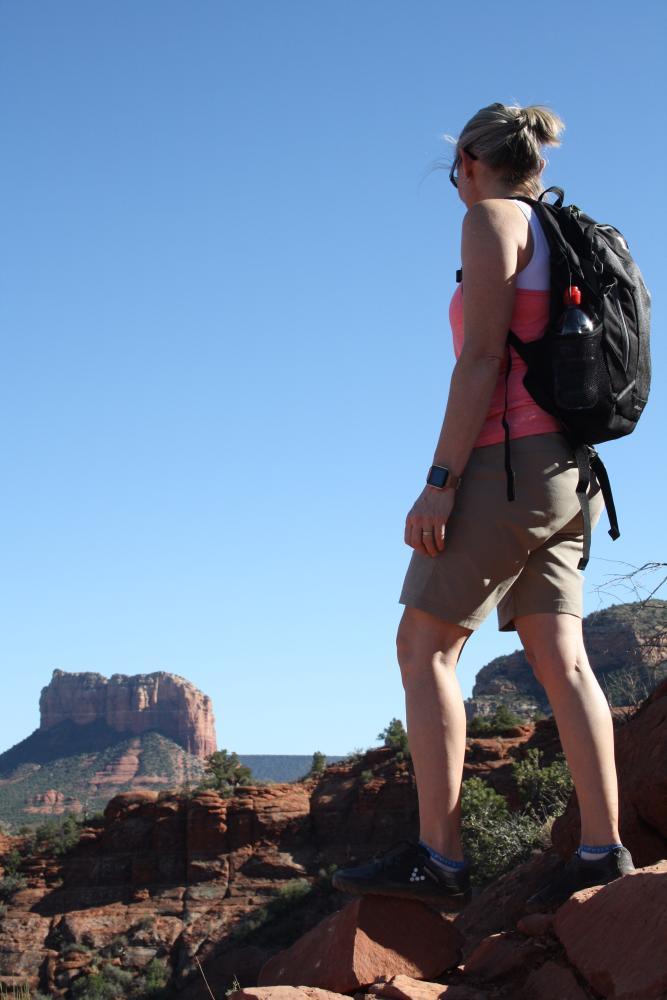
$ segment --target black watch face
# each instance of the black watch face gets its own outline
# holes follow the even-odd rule
[[[432,467],[428,479],[428,484],[432,485],[436,487],[443,488],[445,485],[449,476],[449,470],[438,467]]]

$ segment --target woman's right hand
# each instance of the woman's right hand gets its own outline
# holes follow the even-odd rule
[[[446,525],[453,508],[456,490],[450,489],[440,489],[426,485],[422,492],[407,515],[404,536],[405,543],[424,555],[433,557],[444,550]]]

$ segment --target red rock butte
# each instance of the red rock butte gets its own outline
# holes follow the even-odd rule
[[[137,735],[153,729],[171,738],[191,754],[204,758],[216,751],[215,723],[211,699],[183,677],[163,671],[133,675],[114,674],[109,679],[95,672],[70,673],[56,668],[49,684],[42,689],[40,700],[40,730],[47,730],[68,719],[81,726],[100,720],[118,732]]]

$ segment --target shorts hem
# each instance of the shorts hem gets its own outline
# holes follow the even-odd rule
[[[572,602],[562,601],[556,601],[551,603],[548,607],[531,608],[530,610],[524,609],[503,615],[498,624],[498,630],[502,632],[512,631],[516,631],[516,627],[514,624],[514,618],[534,614],[570,614],[581,619],[583,616],[583,611],[580,605],[573,605]]]
[[[401,595],[398,603],[430,614],[449,624],[454,624],[472,631],[477,630],[483,622],[487,616],[475,616],[473,615],[462,618],[458,618],[454,615],[449,616],[444,613],[442,608],[438,608],[436,604],[423,599],[415,599]]]

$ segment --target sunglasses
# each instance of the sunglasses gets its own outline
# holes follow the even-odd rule
[[[454,187],[458,188],[457,171],[461,161],[461,157],[459,153],[454,161],[449,174],[449,178]],[[473,153],[472,153],[468,147],[463,147],[463,151],[473,160],[477,160],[479,158]]]

